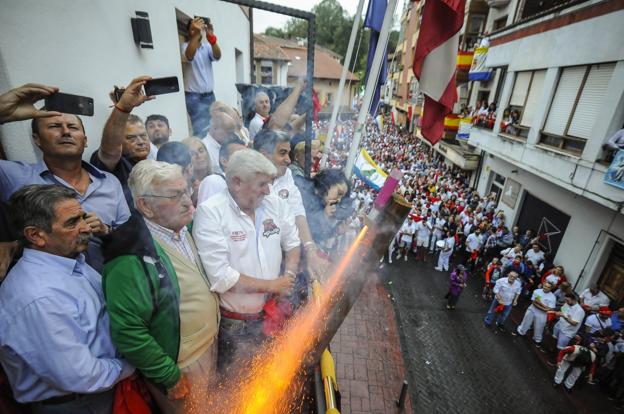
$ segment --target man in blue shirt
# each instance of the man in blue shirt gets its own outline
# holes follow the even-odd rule
[[[187,111],[191,120],[194,135],[200,138],[206,136],[210,122],[210,106],[215,102],[214,87],[214,78],[212,62],[220,60],[221,52],[210,20],[206,21],[202,18],[197,17],[187,23],[188,41],[181,43],[181,54],[183,65],[183,72],[185,84],[185,95]],[[207,42],[202,41],[205,36]]]
[[[87,215],[76,197],[75,191],[60,185],[29,185],[17,191],[10,199],[10,212],[19,241],[25,246],[22,257],[9,273],[0,287],[0,360],[17,401],[31,404],[34,414],[57,413],[110,413],[113,405],[115,384],[133,373],[134,368],[124,360],[118,358],[110,334],[109,316],[106,312],[100,275],[84,261],[92,230],[86,221]]]
[[[28,84],[10,91],[0,96],[0,122],[8,122],[33,118],[32,123],[32,138],[43,154],[43,160],[33,164],[16,161],[0,160],[0,202],[6,202],[13,193],[28,184],[60,184],[77,192],[78,200],[88,215],[86,219],[96,237],[92,238],[86,255],[88,263],[99,272],[103,267],[100,236],[107,234],[111,229],[127,221],[130,215],[119,181],[113,176],[81,160],[87,143],[87,139],[82,122],[76,115],[39,111],[34,108],[33,103],[59,90],[48,86]],[[3,276],[18,246],[14,243],[0,243],[0,280]]]

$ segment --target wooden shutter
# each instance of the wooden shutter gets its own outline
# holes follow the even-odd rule
[[[533,72],[533,76],[525,106],[522,112],[520,124],[524,126],[531,127],[533,122],[533,118],[536,112],[540,99],[542,95],[544,79],[545,79],[546,70],[541,70]]]
[[[615,67],[615,63],[607,64],[592,65],[584,85],[569,128],[567,135],[582,138],[589,139],[598,114],[602,107],[607,88]]]
[[[580,67],[571,67],[563,69],[558,83],[556,91],[551,104],[546,123],[544,127],[545,132],[563,136],[580,87],[587,68],[584,66]]]

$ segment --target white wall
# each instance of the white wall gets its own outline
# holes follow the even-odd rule
[[[616,212],[550,183],[539,176],[528,171],[520,169],[498,157],[491,157],[486,155],[484,159],[483,168],[477,188],[484,195],[488,190],[490,170],[519,182],[522,186],[521,192],[514,208],[511,208],[501,201],[498,206],[504,210],[509,226],[513,225],[517,220],[522,204],[523,196],[525,191],[553,206],[570,216],[570,220],[555,260],[555,264],[561,264],[565,267],[567,276],[575,282],[588,259],[595,242],[602,230],[614,234],[618,237],[624,238],[624,217]],[[586,267],[584,275],[577,289],[581,289],[596,281],[602,270],[602,266],[594,265],[610,253],[608,249],[603,249],[598,245],[591,260]],[[600,243],[608,243],[608,240],[601,240]]]
[[[585,64],[599,62],[606,62],[624,60],[624,24],[624,10],[621,10],[566,26],[495,46],[490,47],[486,63],[488,67],[507,66],[509,71],[518,71]]]
[[[214,64],[215,84],[215,96],[231,105],[237,105],[237,93],[234,86],[236,79],[234,47],[243,52],[243,62],[249,62],[249,21],[239,6],[214,0],[161,0],[157,1],[135,0],[57,0],[46,2],[31,0],[0,0],[0,25],[2,32],[0,39],[0,92],[28,82],[35,82],[58,86],[65,92],[93,97],[95,101],[95,116],[83,118],[90,144],[83,158],[87,159],[99,145],[101,131],[108,115],[110,102],[107,96],[113,85],[126,85],[133,77],[146,74],[156,77],[178,75],[182,89],[182,76],[175,7],[190,16],[199,15],[211,17],[223,54],[222,59]],[[153,113],[159,113],[168,117],[176,140],[184,139],[189,133],[183,91],[179,93],[158,96],[156,100],[146,103],[135,111],[141,118]],[[24,122],[0,127],[0,137],[9,159],[33,161],[38,154],[30,142],[30,129],[28,123]],[[130,22],[136,11],[144,11],[149,13],[154,49],[140,49],[134,44]],[[249,82],[249,67],[244,71],[245,81]]]

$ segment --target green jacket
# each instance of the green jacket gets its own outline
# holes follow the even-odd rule
[[[135,214],[128,221],[113,231],[104,243],[105,266],[103,272],[103,288],[110,320],[112,338],[119,352],[147,378],[158,385],[167,389],[173,387],[181,377],[177,362],[180,344],[179,300],[180,296],[179,286],[175,271],[167,255],[153,239],[142,218]]]

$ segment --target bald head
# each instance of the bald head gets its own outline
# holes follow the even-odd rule
[[[220,143],[224,142],[230,134],[235,133],[237,126],[237,122],[231,116],[224,112],[218,111],[212,115],[210,130],[210,134],[214,139]]]

